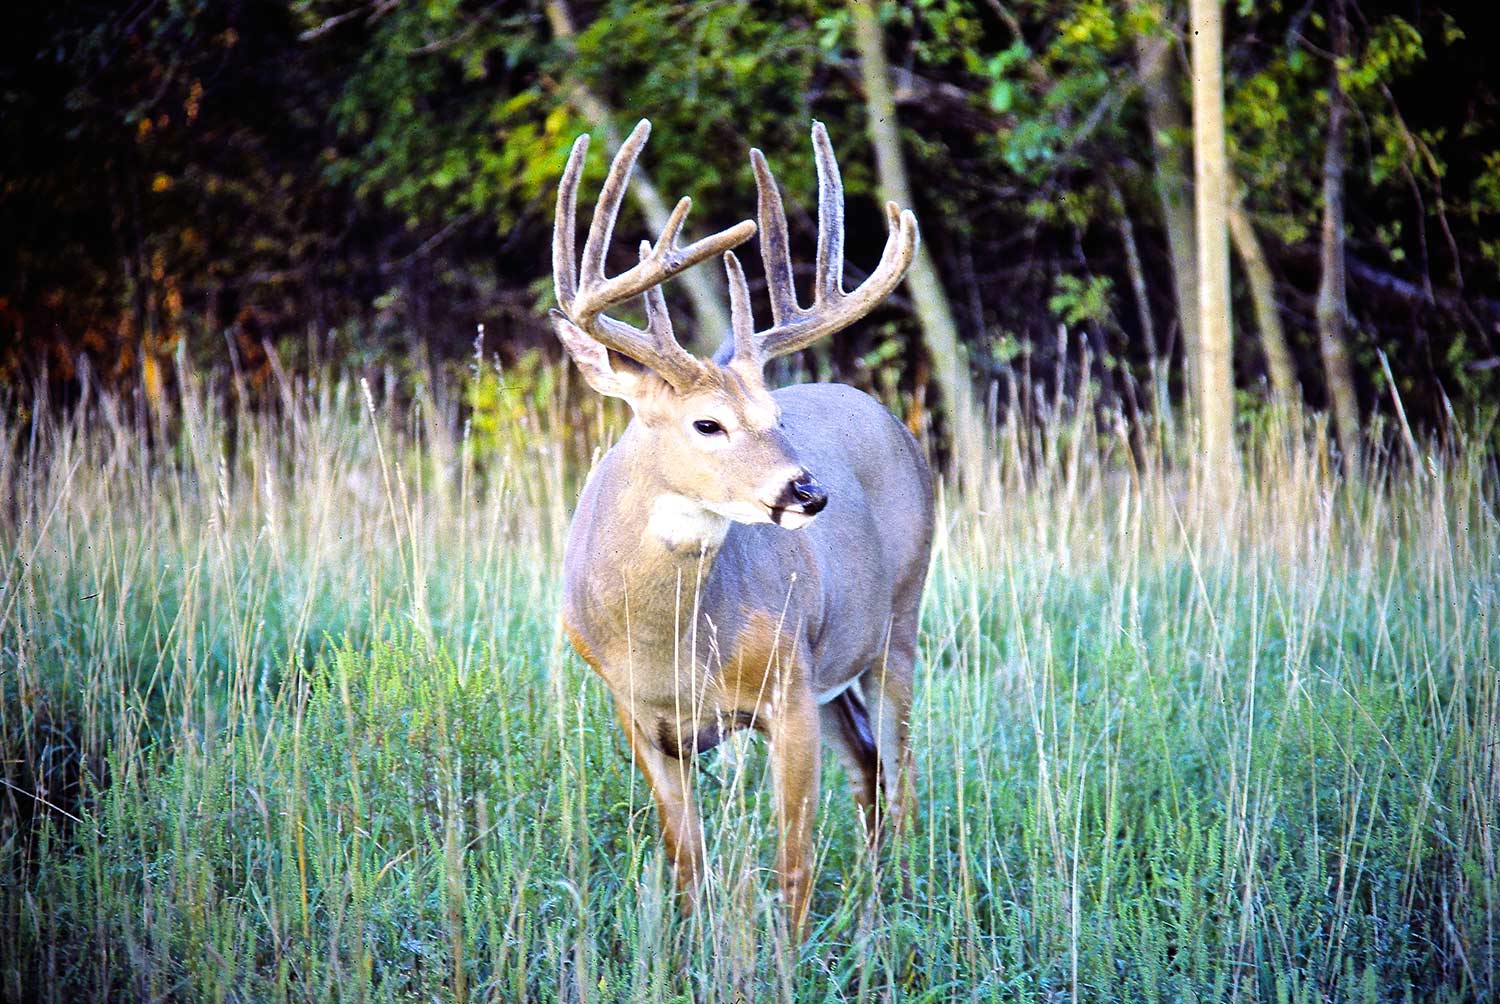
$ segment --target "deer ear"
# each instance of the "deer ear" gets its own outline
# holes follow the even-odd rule
[[[640,393],[644,369],[634,362],[619,356],[620,364],[614,364],[606,347],[588,335],[557,309],[552,309],[549,314],[554,330],[568,354],[591,388],[601,394],[630,401]]]

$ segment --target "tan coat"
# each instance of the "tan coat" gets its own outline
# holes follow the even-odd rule
[[[760,231],[774,323],[767,331],[754,331],[746,280],[730,248],[757,231],[749,222],[681,249],[675,243],[689,204],[682,200],[657,245],[642,243],[640,265],[607,279],[602,264],[628,174],[649,129],[643,121],[617,155],[596,209],[578,275],[574,270],[573,218],[585,141],[577,143],[559,191],[553,265],[560,308],[552,313],[555,330],[591,387],[629,402],[636,417],[590,476],[577,506],[564,559],[564,626],[574,647],[609,686],[637,764],[653,786],[667,849],[689,908],[701,873],[702,833],[687,762],[737,728],[752,727],[769,737],[781,837],[779,875],[795,932],[802,932],[813,878],[811,840],[824,738],[848,766],[870,841],[877,842],[911,806],[911,757],[907,738],[920,604],[933,536],[932,479],[918,444],[903,426],[872,398],[848,386],[815,383],[768,392],[761,371],[766,360],[836,331],[871,310],[901,278],[916,246],[915,219],[889,206],[890,238],[875,273],[850,294],[842,291],[842,191],[825,131],[813,128],[820,183],[819,248],[814,305],[804,309],[796,302],[779,195],[763,158],[752,152],[760,196]],[[659,284],[673,273],[720,252],[726,260],[734,331],[714,361],[696,359],[675,343]],[[647,328],[636,329],[603,314],[610,306],[640,294],[646,298]]]

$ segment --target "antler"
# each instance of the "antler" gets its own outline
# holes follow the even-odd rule
[[[675,243],[692,203],[686,196],[677,203],[655,245],[642,241],[639,264],[612,279],[604,276],[605,258],[631,171],[651,129],[648,119],[640,121],[615,156],[597,202],[584,247],[580,273],[575,273],[576,197],[590,137],[582,134],[575,143],[559,186],[553,242],[553,266],[556,297],[562,314],[601,344],[650,368],[677,388],[693,382],[702,365],[675,340],[660,286],[669,277],[751,238],[757,225],[748,220],[682,248]],[[605,310],[644,293],[648,326],[645,331],[605,315]]]
[[[886,208],[889,235],[878,267],[852,293],[842,290],[844,247],[843,191],[837,162],[823,124],[814,122],[812,134],[819,187],[818,237],[813,306],[804,309],[798,304],[792,274],[787,223],[777,184],[761,151],[752,149],[751,160],[757,181],[761,252],[771,301],[773,327],[754,333],[747,284],[737,257],[727,250],[724,257],[730,287],[732,338],[715,357],[721,362],[746,362],[758,370],[767,360],[798,350],[849,325],[871,311],[900,282],[912,260],[919,240],[914,214],[888,201]]]

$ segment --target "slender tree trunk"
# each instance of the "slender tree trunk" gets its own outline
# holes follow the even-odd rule
[[[1347,14],[1342,0],[1334,0],[1332,15],[1334,62],[1330,75],[1328,132],[1323,169],[1322,272],[1316,308],[1320,348],[1339,443],[1347,468],[1358,465],[1361,449],[1359,414],[1345,329],[1346,313],[1346,269],[1344,239],[1343,182],[1347,106],[1337,63],[1347,55],[1349,48]]]
[[[1153,175],[1167,238],[1178,317],[1183,339],[1189,395],[1194,395],[1197,381],[1194,369],[1198,355],[1198,332],[1196,226],[1185,145],[1191,129],[1177,83],[1178,79],[1172,59],[1172,37],[1165,29],[1160,3],[1138,0],[1136,9],[1149,12],[1160,26],[1159,31],[1137,35],[1135,42],[1137,69],[1142,89],[1153,154]]]
[[[1279,408],[1293,407],[1302,400],[1294,363],[1288,348],[1276,298],[1275,285],[1261,242],[1241,202],[1237,199],[1230,203],[1228,220],[1233,246],[1245,269],[1256,319],[1270,377],[1273,400]]]
[[[1121,194],[1111,181],[1111,196],[1116,209],[1127,272],[1136,304],[1140,328],[1147,347],[1151,389],[1151,403],[1155,417],[1159,421],[1165,418],[1168,398],[1161,374],[1160,350],[1156,334],[1154,317],[1150,305],[1146,278],[1133,223]]]
[[[1231,325],[1229,291],[1229,242],[1227,220],[1229,198],[1222,76],[1222,0],[1191,0],[1195,193],[1198,275],[1198,415],[1203,477],[1223,484],[1233,472],[1233,384],[1231,368]]]
[[[674,280],[681,283],[689,298],[695,318],[691,347],[703,354],[711,354],[730,330],[725,297],[711,268],[694,268],[680,273]],[[571,103],[601,137],[611,151],[618,148],[622,140],[609,109],[600,98],[577,81],[569,81],[568,88]],[[670,211],[642,166],[637,163],[628,192],[635,200],[654,236],[664,230]],[[566,0],[545,0],[545,10],[553,35],[572,51],[576,30]]]
[[[955,468],[964,479],[982,474],[985,426],[975,404],[966,353],[960,341],[953,314],[939,276],[925,245],[919,245],[906,279],[934,370],[934,379],[949,410]],[[901,149],[883,35],[873,0],[851,0],[850,5],[866,101],[870,138],[875,151],[878,184],[882,200],[894,201],[905,208],[913,204]]]

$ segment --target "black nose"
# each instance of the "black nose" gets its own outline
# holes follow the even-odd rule
[[[803,477],[791,483],[789,487],[792,495],[807,515],[814,515],[822,511],[827,506],[828,496],[824,488],[809,475]]]

